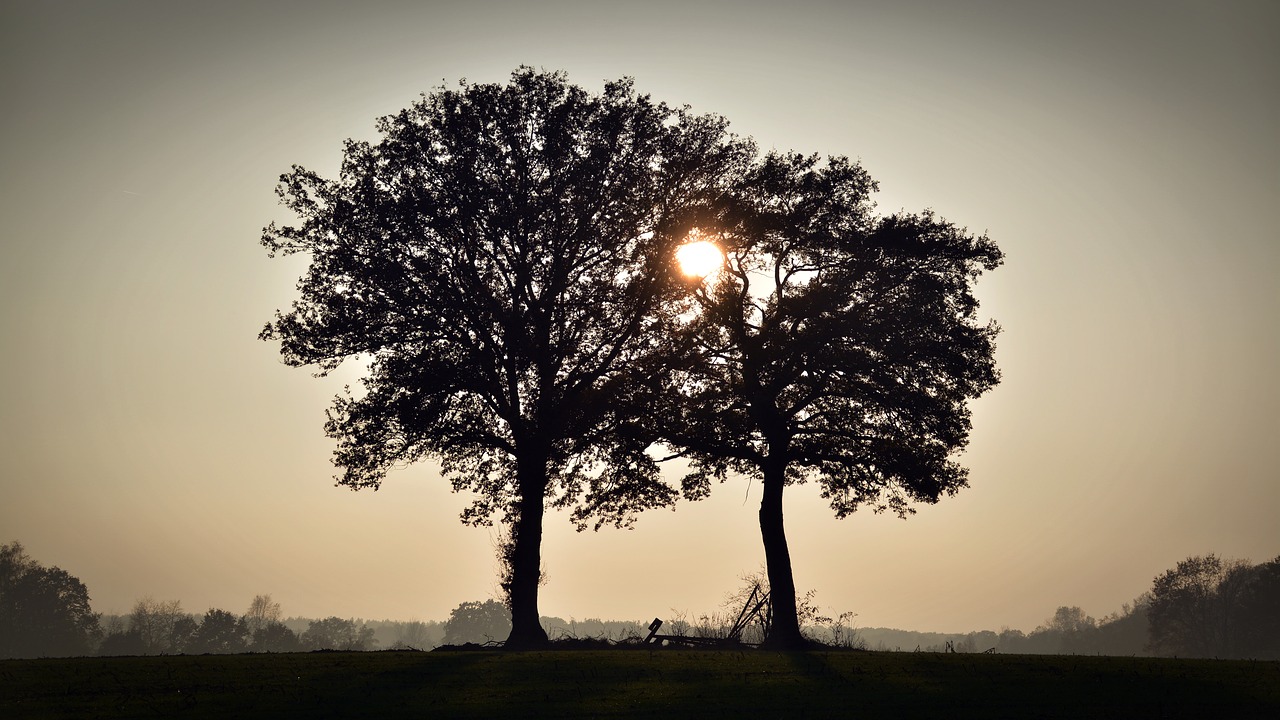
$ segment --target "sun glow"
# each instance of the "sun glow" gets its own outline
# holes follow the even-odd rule
[[[702,279],[717,272],[723,266],[724,256],[721,250],[712,242],[703,240],[688,243],[678,248],[676,252],[676,258],[682,271],[686,275]]]

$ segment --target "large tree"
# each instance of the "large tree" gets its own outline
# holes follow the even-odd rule
[[[701,312],[684,318],[693,351],[669,387],[676,422],[668,423],[668,440],[692,460],[693,472],[683,480],[685,494],[697,498],[709,492],[710,480],[734,472],[763,480],[759,517],[774,615],[767,644],[779,647],[803,646],[796,610],[795,588],[783,520],[783,489],[793,483],[816,480],[839,518],[863,505],[907,515],[913,501],[934,502],[966,485],[966,471],[953,457],[966,443],[971,421],[967,404],[998,382],[993,357],[996,326],[978,321],[972,285],[981,272],[999,266],[1003,255],[986,236],[976,237],[928,213],[876,216],[870,198],[876,186],[862,168],[846,159],[771,153],[757,161],[715,213],[700,218],[700,234],[725,252],[723,270],[706,276],[697,292]]]
[[[317,366],[322,374],[357,355],[370,363],[361,392],[337,397],[326,428],[337,444],[338,483],[354,488],[378,487],[391,467],[435,457],[455,489],[476,493],[463,521],[488,524],[495,515],[510,526],[510,598],[513,625],[506,646],[516,648],[546,643],[537,607],[544,508],[571,507],[577,525],[631,522],[636,511],[673,502],[677,492],[663,482],[647,450],[651,437],[637,404],[644,385],[636,379],[658,373],[671,353],[661,320],[681,290],[671,257],[694,209],[710,202],[748,153],[720,118],[692,115],[636,94],[629,79],[610,83],[598,97],[567,83],[564,75],[520,68],[506,84],[467,84],[426,95],[412,107],[379,121],[380,142],[347,142],[340,177],[331,181],[298,166],[281,180],[280,196],[302,219],[298,226],[268,226],[262,242],[274,254],[309,253],[311,266],[298,285],[302,297],[263,331],[262,338],[279,340],[287,364]]]

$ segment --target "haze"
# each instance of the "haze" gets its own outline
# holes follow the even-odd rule
[[[1002,385],[975,404],[969,488],[906,521],[864,512],[838,522],[810,486],[787,492],[787,523],[797,585],[825,608],[856,611],[858,625],[954,632],[1009,626],[1029,630],[1066,604],[1102,617],[1149,588],[1152,577],[1189,555],[1210,553],[1262,562],[1280,554],[1280,488],[1273,447],[1280,427],[1280,240],[1273,217],[1280,195],[1280,6],[1270,2],[915,2],[654,2],[623,8],[594,3],[3,2],[0,6],[3,172],[0,181],[0,541],[21,540],[33,558],[82,578],[98,611],[124,613],[143,595],[242,612],[256,593],[271,593],[288,615],[442,620],[459,602],[496,596],[494,535],[457,522],[469,499],[452,494],[429,464],[394,472],[378,493],[335,488],[323,411],[359,366],[320,381],[280,363],[276,346],[255,339],[263,324],[292,300],[305,259],[269,260],[257,241],[265,223],[289,219],[272,190],[293,162],[334,176],[344,138],[373,139],[373,122],[443,83],[503,81],[518,64],[561,70],[589,91],[627,74],[657,99],[723,115],[763,147],[856,157],[880,184],[880,211],[927,209],[998,242],[1008,262],[978,283],[983,316],[998,320]],[[641,516],[635,530],[576,534],[563,514],[547,516],[541,610],[548,615],[626,619],[712,611],[763,559],[756,520],[759,488],[740,480],[716,487],[710,500]]]

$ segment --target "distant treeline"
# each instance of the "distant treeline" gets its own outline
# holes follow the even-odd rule
[[[955,634],[909,631],[885,628],[859,628],[858,633],[867,649],[885,651],[955,652],[959,653],[992,652],[1011,654],[1090,654],[1128,656],[1146,656],[1155,654],[1149,646],[1148,596],[1144,595],[1132,604],[1126,604],[1122,610],[1097,621],[1078,607],[1060,607],[1053,616],[1029,633],[1017,629],[1003,628],[998,632],[989,630]]]
[[[285,617],[270,595],[256,595],[243,613],[212,607],[201,615],[184,612],[179,601],[138,600],[128,615],[93,614],[87,589],[79,579],[56,567],[45,567],[28,556],[20,542],[0,546],[0,658],[94,655],[148,655],[336,650],[429,649],[442,645],[498,643],[510,633],[510,612],[497,600],[462,602],[444,622]],[[882,628],[852,628],[850,612],[834,619],[823,617],[812,608],[812,593],[798,600],[808,637],[832,645],[884,651],[987,652],[1034,654],[1083,654],[1280,659],[1280,557],[1259,565],[1207,556],[1190,557],[1155,578],[1151,589],[1118,611],[1097,621],[1078,607],[1061,606],[1042,625],[1028,633],[1013,629],[955,634],[926,633]],[[636,641],[646,635],[648,622],[543,617],[541,622],[551,639],[604,639],[616,642]],[[679,614],[667,620],[666,633],[724,637],[731,620],[719,615],[703,616],[692,624]]]

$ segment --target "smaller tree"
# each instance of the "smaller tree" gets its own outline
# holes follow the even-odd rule
[[[504,605],[494,600],[488,600],[483,602],[473,601],[464,602],[452,611],[445,627],[444,644],[456,645],[471,642],[482,643],[499,639],[506,636],[511,630],[511,614]]]
[[[661,430],[667,443],[691,460],[692,472],[682,480],[682,491],[691,500],[708,495],[712,478],[723,482],[731,473],[761,480],[759,524],[771,594],[772,618],[765,644],[778,649],[804,648],[783,511],[785,488],[812,480],[840,519],[864,506],[909,515],[915,502],[932,503],[967,486],[967,471],[954,458],[966,446],[971,425],[969,404],[999,381],[994,361],[995,324],[979,322],[973,286],[980,274],[1000,266],[1004,255],[987,236],[974,236],[928,212],[877,217],[870,197],[877,186],[860,166],[844,158],[771,153],[752,165],[715,215],[699,218],[698,237],[717,246],[725,257],[720,273],[699,280],[693,291],[698,306],[679,335],[690,354],[682,368],[657,380],[671,383],[661,396],[673,402]]]

